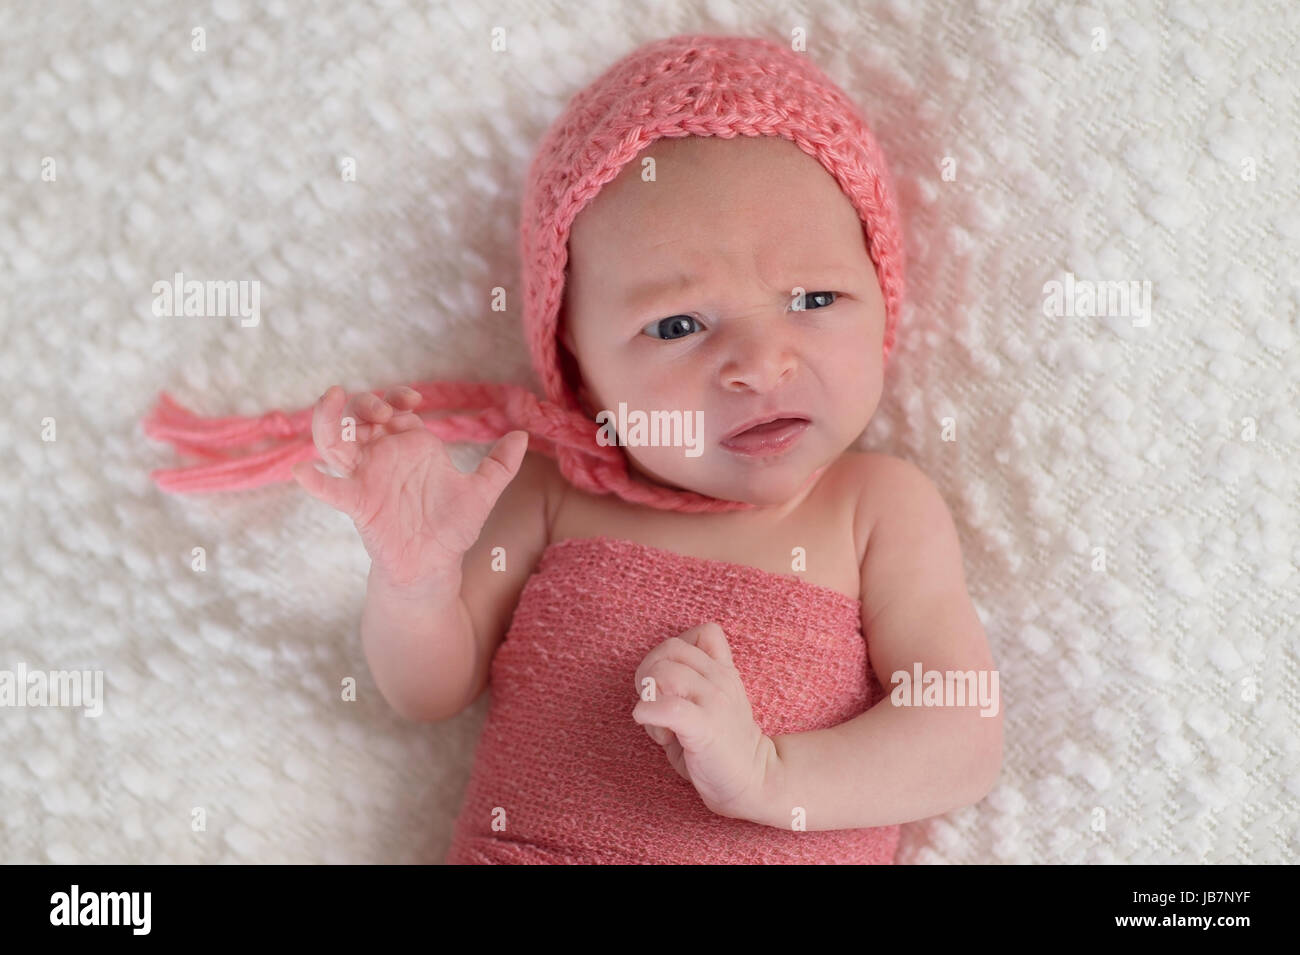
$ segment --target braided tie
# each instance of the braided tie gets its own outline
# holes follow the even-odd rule
[[[320,459],[310,431],[314,405],[289,413],[277,408],[257,416],[202,417],[163,393],[142,425],[147,436],[170,443],[179,452],[203,459],[208,463],[153,470],[150,476],[162,490],[185,493],[243,489],[292,480],[292,466],[299,461]],[[583,460],[586,468],[599,465],[601,474],[626,473],[619,449],[599,447],[594,440],[595,425],[576,412],[542,401],[525,388],[511,384],[464,382],[422,382],[411,386],[422,395],[414,411],[452,411],[457,413],[423,419],[426,429],[445,441],[493,442],[511,430],[524,429],[537,439],[529,447],[554,458],[561,447]],[[270,439],[271,447],[259,447]],[[382,390],[371,391],[382,398]]]
[[[264,414],[259,419],[262,432],[269,436],[285,439],[293,437],[299,433],[301,429],[295,427],[289,416],[279,409],[275,409]]]

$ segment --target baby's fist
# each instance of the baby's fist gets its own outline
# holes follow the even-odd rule
[[[707,622],[663,642],[648,653],[634,674],[639,700],[631,714],[664,749],[669,762],[681,776],[691,782],[710,811],[729,817],[754,819],[761,814],[773,761],[776,757],[775,746],[755,722],[752,709],[722,628],[715,622]]]

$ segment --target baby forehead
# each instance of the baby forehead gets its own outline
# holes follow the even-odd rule
[[[781,180],[800,181],[806,185],[826,180],[838,190],[833,178],[817,159],[806,153],[792,141],[780,136],[737,136],[729,138],[712,136],[663,137],[649,144],[621,168],[617,176],[598,194],[651,193],[641,185],[655,184],[669,187],[657,191],[664,192],[678,186],[706,185],[715,190],[719,188],[760,188]]]

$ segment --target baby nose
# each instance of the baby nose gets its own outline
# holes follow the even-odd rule
[[[722,385],[730,390],[748,389],[759,392],[767,392],[785,383],[793,377],[797,364],[794,351],[784,335],[765,323],[757,323],[758,326],[738,335],[721,370]]]

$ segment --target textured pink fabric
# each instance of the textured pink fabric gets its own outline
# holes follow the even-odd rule
[[[444,439],[489,442],[518,427],[540,437],[539,450],[555,458],[562,473],[576,488],[662,509],[693,512],[749,508],[753,505],[657,486],[631,474],[621,446],[597,444],[595,421],[582,413],[556,334],[563,298],[569,229],[576,216],[635,154],[659,138],[690,136],[782,136],[822,163],[857,209],[886,305],[884,360],[892,350],[904,291],[904,254],[898,210],[885,158],[855,105],[807,56],[761,38],[682,34],[644,44],[618,61],[574,97],[543,138],[528,172],[519,233],[523,284],[523,330],[547,400],[540,402],[517,386],[429,381],[412,384],[426,399],[417,410],[473,410],[425,422]],[[159,487],[172,493],[231,490],[290,480],[293,463],[319,457],[310,437],[310,407],[291,413],[274,410],[260,416],[204,419],[164,395],[144,423],[146,434],[206,460],[201,464],[150,472]]]
[[[860,623],[861,603],[830,589],[744,565],[691,557],[628,541],[600,537],[564,540],[550,545],[523,590],[509,630],[492,663],[489,711],[447,858],[449,864],[500,863],[569,864],[600,863],[893,863],[900,827],[800,832],[717,816],[705,807],[693,787],[672,768],[663,751],[630,716],[637,701],[634,672],[649,649],[703,621],[715,620],[723,627],[759,726],[770,736],[833,727],[867,710],[886,695],[872,672]],[[492,821],[504,812],[505,830],[493,831]]]

